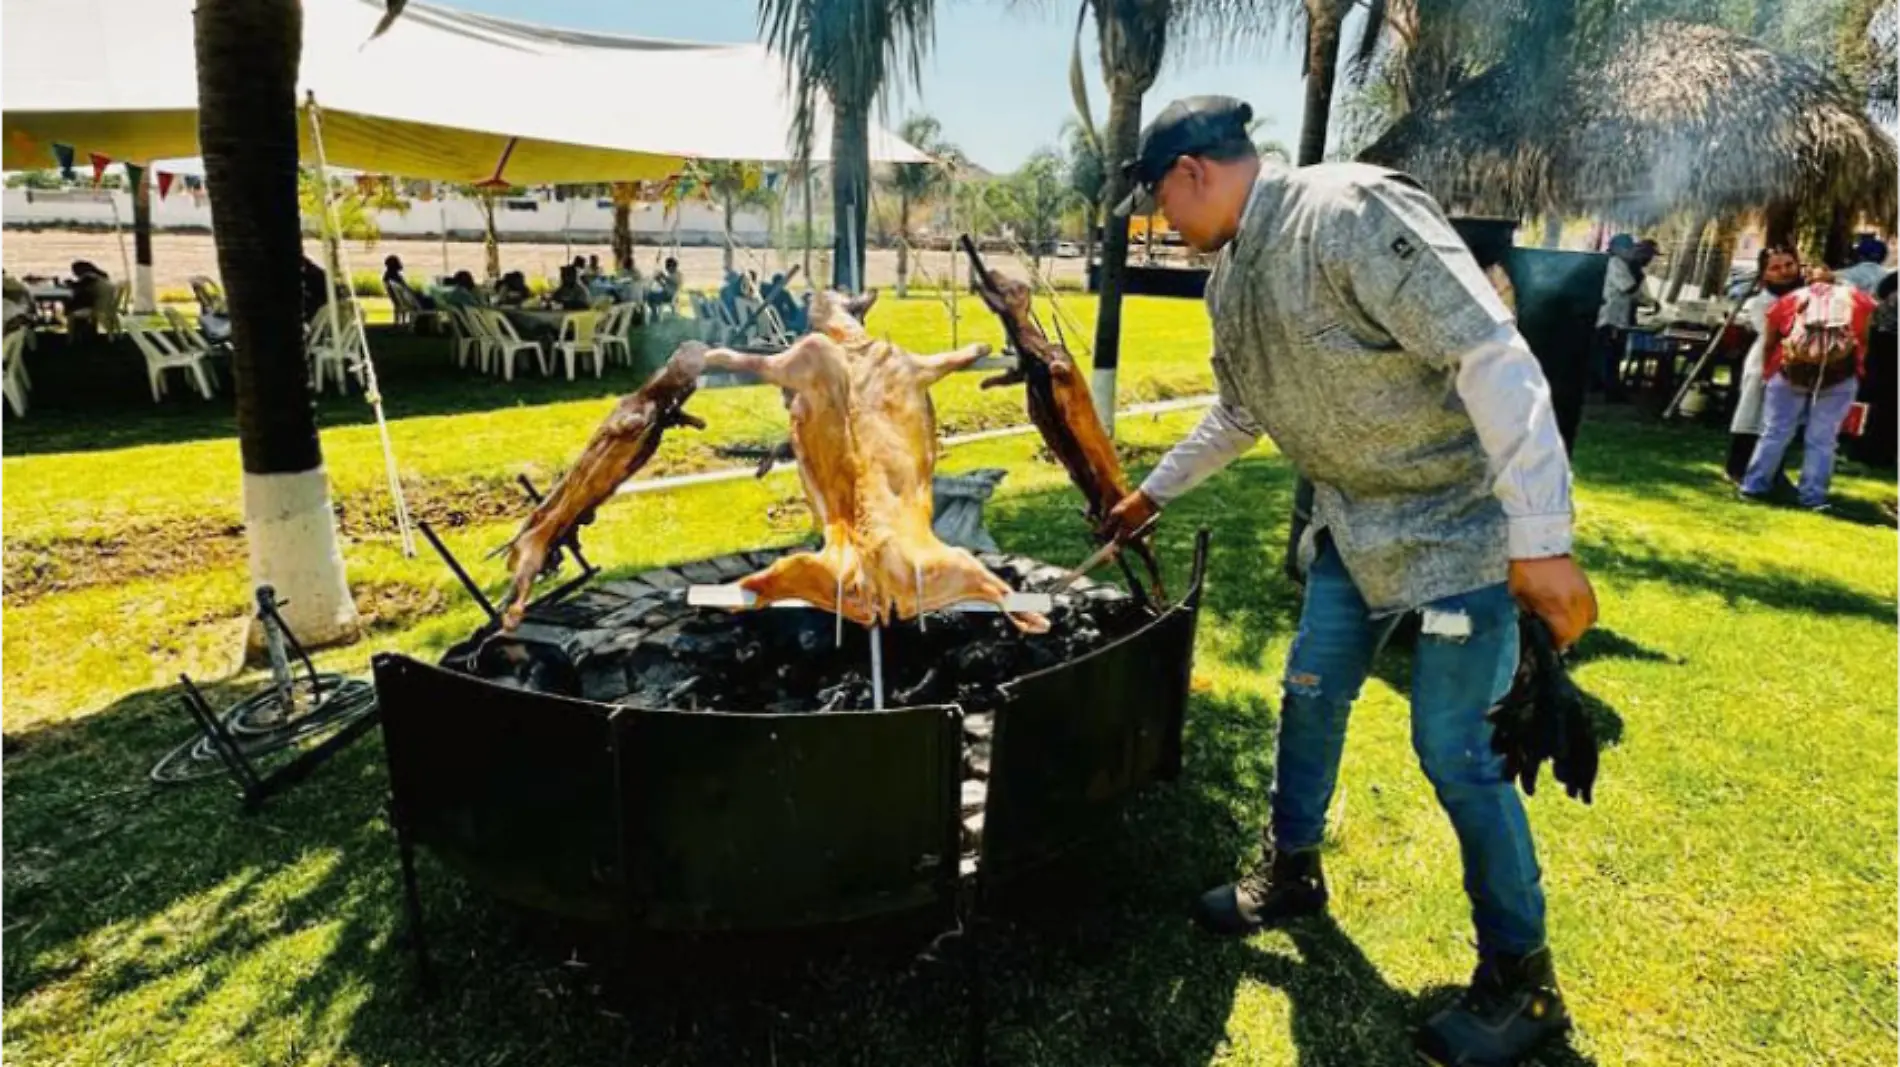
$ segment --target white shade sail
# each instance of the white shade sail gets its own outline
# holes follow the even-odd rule
[[[782,61],[759,44],[714,45],[566,31],[412,3],[384,36],[365,44],[383,9],[380,0],[304,0],[304,42],[298,97],[314,96],[322,110],[326,154],[331,164],[371,172],[465,183],[498,176],[515,184],[653,179],[677,172],[686,158],[772,162],[790,159],[791,98]],[[7,0],[1,8],[0,99],[4,108],[4,168],[11,170],[51,166],[53,143],[72,145],[82,165],[89,153],[127,162],[198,155],[193,0]],[[930,158],[879,127],[870,136],[874,161],[921,162]],[[828,162],[829,115],[818,123],[813,159]],[[304,122],[304,160],[314,160]]]

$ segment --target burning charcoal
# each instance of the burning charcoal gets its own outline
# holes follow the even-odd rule
[[[642,581],[631,579],[623,579],[604,583],[598,587],[598,591],[606,593],[629,600],[636,600],[647,597],[659,592],[657,588]]]
[[[673,570],[662,568],[640,574],[636,580],[663,591],[684,590],[691,582]]]
[[[682,565],[677,570],[679,574],[692,584],[721,584],[725,581],[721,572],[716,566],[714,561],[700,561]]]
[[[642,620],[665,602],[655,596],[647,596],[627,602],[620,608],[600,618],[594,624],[597,628],[612,630],[622,629],[639,625]]]
[[[961,789],[961,814],[968,816],[982,812],[987,794],[987,783],[975,780],[964,780]]]
[[[624,665],[621,661],[605,662],[590,660],[582,666],[580,674],[580,694],[582,698],[605,703],[614,701],[628,693],[629,687]]]
[[[720,575],[719,582],[733,582],[748,575],[756,569],[744,554],[734,554],[717,558],[710,561],[710,565]]]
[[[994,713],[973,713],[965,715],[963,722],[963,732],[969,738],[980,741],[987,741],[993,736],[994,722]]]
[[[978,850],[981,846],[984,821],[984,815],[981,811],[977,813],[965,816],[962,821],[961,844],[964,850]]]
[[[917,706],[927,704],[939,699],[941,684],[937,669],[933,668],[926,671],[923,677],[915,685],[892,694],[892,703],[898,706]]]
[[[966,774],[986,782],[990,775],[991,762],[990,757],[991,745],[987,742],[978,742],[968,746],[964,754],[963,767]]]
[[[1025,587],[1032,589],[1039,589],[1052,585],[1067,575],[1068,571],[1062,568],[1051,565],[1044,565],[1027,572],[1024,581]]]

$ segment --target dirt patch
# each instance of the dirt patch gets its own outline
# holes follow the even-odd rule
[[[447,607],[447,598],[441,589],[391,582],[375,582],[356,585],[354,599],[365,633],[378,633],[403,629],[424,618],[442,613]]]
[[[0,585],[9,606],[18,606],[48,595],[142,580],[158,579],[240,565],[247,558],[243,525],[209,518],[181,518],[132,525],[110,534],[43,538],[10,537],[5,540]],[[444,529],[508,521],[523,517],[531,508],[520,487],[511,480],[497,478],[453,483],[433,482],[404,485],[411,517]],[[349,539],[388,537],[397,531],[393,508],[385,491],[378,490],[349,493],[336,503],[340,535]]]

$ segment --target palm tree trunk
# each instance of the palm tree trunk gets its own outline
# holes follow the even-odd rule
[[[153,268],[150,175],[149,167],[127,164],[125,170],[131,193],[133,221],[134,249],[133,306],[134,311],[148,313],[156,310],[155,290]]]
[[[1765,210],[1765,241],[1768,247],[1794,247],[1798,210],[1798,205],[1792,200],[1785,199],[1771,202]]]
[[[815,239],[813,168],[810,163],[805,163],[802,175],[802,198],[804,229],[803,271],[807,284],[818,285],[812,270],[812,250]]]
[[[1707,257],[1701,281],[1701,289],[1705,299],[1719,299],[1725,297],[1729,273],[1740,231],[1738,216],[1731,212],[1723,216],[1718,222],[1710,253]]]
[[[1328,0],[1309,0],[1308,50],[1304,109],[1297,161],[1300,166],[1316,164],[1324,160],[1341,40],[1341,19]]]
[[[1704,232],[1707,228],[1710,218],[1706,211],[1698,210],[1693,216],[1678,245],[1662,298],[1663,303],[1671,304],[1677,301],[1682,289],[1689,279]]]
[[[897,261],[897,272],[896,289],[899,299],[907,297],[909,266],[908,259],[909,243],[908,224],[910,204],[908,195],[900,191],[899,202]]]
[[[1093,255],[1096,229],[1099,225],[1102,206],[1099,201],[1091,201],[1084,208],[1084,229],[1082,249],[1083,255],[1083,267],[1085,275]]]
[[[301,52],[302,11],[296,0],[198,0],[195,13],[200,145],[203,153],[219,264],[232,321],[234,392],[252,582],[273,587],[287,622],[305,645],[331,644],[355,637],[358,622],[340,554],[302,343],[299,261],[302,249],[297,191],[298,123],[295,91]]]
[[[492,284],[500,278],[501,270],[495,203],[495,196],[485,193],[480,196],[480,203],[485,225],[484,258],[486,280]]]
[[[626,271],[634,269],[633,243],[630,220],[631,202],[617,194],[614,199],[612,239],[612,251],[617,271]]]
[[[1308,24],[1308,47],[1304,109],[1297,161],[1300,166],[1318,164],[1324,159],[1340,46],[1343,15],[1330,0],[1307,0]],[[1296,581],[1300,580],[1299,546],[1310,520],[1314,498],[1314,487],[1302,476],[1296,481],[1293,505],[1283,557],[1283,571]]]
[[[722,190],[723,223],[725,239],[722,260],[723,271],[727,274],[732,274],[735,263],[735,238],[733,232],[734,203],[732,189],[728,187]]]
[[[862,271],[865,260],[869,191],[868,107],[844,104],[834,100],[834,120],[832,146],[832,193],[834,213],[833,266],[833,285],[841,291],[855,293],[864,290]]]
[[[1098,416],[1112,438],[1114,430],[1115,388],[1119,354],[1120,325],[1129,243],[1128,220],[1112,216],[1104,230],[1099,278],[1099,303],[1091,387]],[[1106,135],[1106,152],[1109,159],[1133,159],[1136,154],[1140,130],[1142,92],[1138,89],[1116,87],[1111,93]],[[1120,167],[1110,167],[1103,202],[1113,206],[1126,197],[1130,187]]]

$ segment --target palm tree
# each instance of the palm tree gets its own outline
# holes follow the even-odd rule
[[[1109,92],[1108,126],[1098,136],[1103,159],[1107,162],[1103,203],[1118,204],[1130,190],[1121,164],[1134,158],[1139,139],[1143,95],[1153,84],[1168,49],[1205,41],[1229,44],[1270,35],[1278,26],[1288,0],[1087,0],[1087,9],[1095,17],[1102,68]],[[1128,226],[1119,220],[1104,229],[1098,286],[1099,306],[1094,348],[1095,362],[1091,383],[1098,414],[1112,436],[1122,300],[1129,243]],[[1078,51],[1071,62],[1071,80],[1084,125],[1093,130],[1081,84],[1078,23]]]
[[[1095,234],[1100,226],[1107,180],[1107,169],[1101,153],[1099,143],[1089,130],[1072,121],[1064,125],[1064,142],[1067,153],[1066,169],[1070,188],[1079,202],[1083,213],[1083,260],[1085,267],[1093,257]]]
[[[898,199],[897,293],[900,298],[907,295],[909,271],[909,225],[913,207],[926,205],[949,186],[950,170],[941,162],[895,164],[884,184]],[[941,123],[930,115],[916,114],[906,119],[900,129],[901,139],[935,158],[955,149],[941,141]]]
[[[273,586],[290,625],[305,644],[330,644],[356,635],[358,618],[345,578],[314,413],[300,321],[297,81],[301,51],[302,12],[296,0],[198,0],[194,18],[199,97],[199,139],[205,162],[218,257],[233,326],[233,375],[252,581]]]
[[[616,271],[630,271],[635,269],[631,223],[631,211],[634,195],[634,185],[629,182],[614,182],[611,187],[613,210],[611,249]]]
[[[719,161],[698,161],[689,168],[696,180],[717,198],[722,207],[725,243],[722,259],[724,271],[730,273],[735,267],[735,243],[731,237],[736,211],[746,208],[770,208],[776,199],[775,194],[766,187],[762,170],[756,165],[741,162]]]
[[[824,102],[829,100],[833,117],[831,150],[834,241],[833,283],[839,290],[861,290],[870,189],[869,128],[872,109],[895,77],[915,83],[931,43],[935,0],[759,0],[759,24],[768,44],[788,59],[794,97],[792,141],[796,163],[807,164]]]

